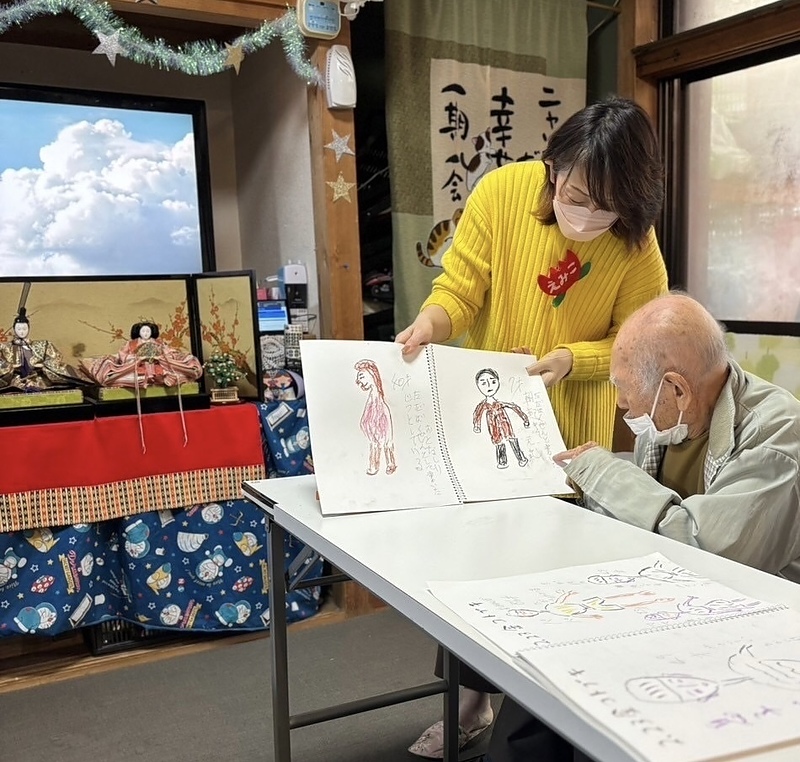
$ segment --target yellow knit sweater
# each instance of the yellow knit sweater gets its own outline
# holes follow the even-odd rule
[[[539,357],[558,347],[568,347],[575,358],[570,375],[550,390],[550,398],[565,442],[570,448],[591,440],[610,448],[612,440],[616,393],[609,381],[610,349],[619,326],[636,309],[668,288],[665,266],[652,229],[644,249],[630,253],[623,241],[608,232],[589,242],[567,241],[556,225],[543,225],[535,216],[539,194],[546,179],[545,165],[540,162],[519,162],[492,171],[482,179],[470,195],[450,248],[443,258],[444,272],[434,281],[432,293],[423,306],[438,304],[448,313],[452,324],[451,339],[467,332],[464,347],[502,351],[525,345]]]

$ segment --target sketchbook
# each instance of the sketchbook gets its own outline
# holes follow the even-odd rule
[[[508,654],[537,681],[625,747],[633,757],[648,762],[708,762],[719,759],[737,759],[762,748],[797,744],[800,759],[800,614],[782,605],[747,597],[726,586],[700,576],[656,553],[643,557],[508,578],[471,582],[430,582],[429,591]]]
[[[526,375],[531,356],[470,350],[440,345],[428,345],[411,361],[404,358],[397,343],[332,340],[301,341],[301,352],[310,436],[322,514],[354,513],[447,505],[488,500],[572,493],[562,469],[552,461],[554,455],[566,449],[541,377]]]

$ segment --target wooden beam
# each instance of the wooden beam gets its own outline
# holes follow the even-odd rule
[[[324,147],[333,140],[334,130],[339,137],[349,136],[349,147],[355,152],[354,115],[352,109],[328,109],[325,89],[311,87],[308,94],[313,199],[320,309],[320,336],[324,338],[351,339],[363,339],[363,315],[358,213],[356,164],[354,155],[343,154],[338,162],[333,151]],[[343,19],[341,33],[333,42],[318,41],[311,58],[320,71],[325,70],[327,52],[332,43],[350,46],[349,22]],[[336,181],[341,172],[344,182],[355,184],[349,189],[349,201],[343,197],[334,201],[333,189],[326,183]]]
[[[682,75],[688,72],[730,62],[739,58],[794,43],[800,42],[800,2],[796,0],[784,0],[656,41],[641,45],[633,51],[636,62],[637,75],[652,82]]]
[[[135,2],[135,0],[110,0],[109,4],[115,12],[177,18],[216,24],[225,24],[250,28],[256,28],[266,21],[275,19],[284,15],[290,6],[287,0],[159,0],[158,4],[147,2]]]
[[[44,16],[33,19],[25,25],[8,29],[0,38],[0,43],[27,44],[60,48],[92,51],[97,45],[97,40],[83,25],[77,17],[67,13],[54,16]],[[162,38],[170,45],[177,46],[199,40],[214,40],[220,43],[233,40],[244,32],[242,27],[207,23],[186,19],[177,19],[170,16],[155,17],[129,13],[127,8],[119,11],[119,16],[136,27],[143,36],[148,39]]]
[[[654,83],[643,80],[637,70],[637,60],[633,53],[635,48],[658,39],[659,25],[659,0],[621,0],[618,33],[618,80],[617,91],[620,96],[631,98],[644,108],[655,122],[657,118],[658,105],[657,88]]]

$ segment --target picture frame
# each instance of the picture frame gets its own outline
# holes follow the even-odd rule
[[[238,366],[246,374],[236,383],[240,398],[263,401],[264,389],[261,368],[261,348],[258,324],[255,272],[250,270],[195,274],[190,276],[194,309],[193,319],[196,327],[194,332],[198,339],[198,356],[203,364],[215,353],[219,352],[232,354]],[[205,388],[209,393],[214,384],[214,380],[204,375]]]

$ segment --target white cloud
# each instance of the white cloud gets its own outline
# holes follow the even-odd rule
[[[0,174],[0,275],[54,275],[141,272],[184,272],[198,268],[200,246],[197,218],[193,137],[190,133],[172,146],[157,141],[145,142],[134,139],[119,120],[101,119],[95,122],[81,121],[63,128],[53,142],[40,148],[40,166],[6,170]]]

